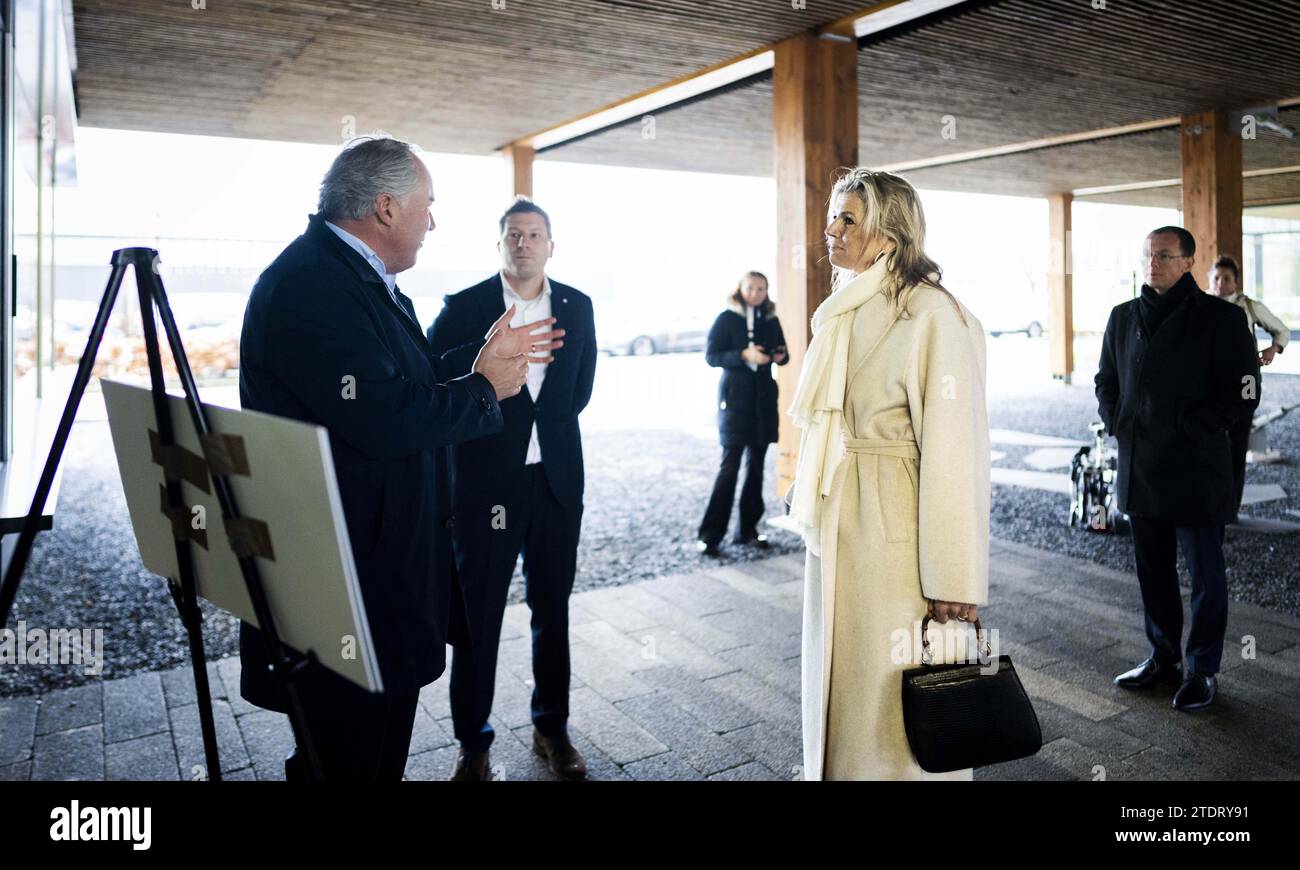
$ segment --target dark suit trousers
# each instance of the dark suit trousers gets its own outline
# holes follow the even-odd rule
[[[743,446],[724,446],[720,466],[706,510],[698,532],[698,539],[710,544],[717,544],[724,538],[729,524],[742,455],[747,454],[745,480],[742,488],[739,507],[740,521],[736,537],[741,538],[757,534],[757,526],[763,515],[765,507],[762,490],[762,481],[767,443],[756,443]]]
[[[522,549],[526,601],[530,609],[534,686],[530,703],[532,722],[537,729],[550,738],[565,734],[569,710],[570,659],[568,628],[568,603],[574,580],[582,508],[566,509],[555,497],[547,481],[542,462],[525,466],[520,496],[505,504],[502,528],[494,528],[491,509],[457,511],[456,532],[462,579],[474,600],[471,647],[453,647],[450,687],[450,698],[455,736],[467,752],[487,751],[495,736],[490,722],[499,644],[508,591],[517,559]]]
[[[1162,664],[1177,664],[1183,659],[1180,650],[1183,616],[1176,564],[1177,549],[1181,549],[1191,575],[1191,626],[1186,645],[1187,669],[1200,674],[1216,674],[1220,668],[1227,617],[1226,570],[1222,547],[1222,526],[1179,527],[1157,520],[1133,516],[1132,523],[1138,577],[1144,605],[1146,634],[1153,647],[1153,657]]]
[[[318,665],[312,665],[304,669],[298,686],[312,740],[327,782],[401,782],[404,773],[419,697],[418,691],[396,694],[369,692]],[[305,752],[296,747],[284,762],[287,781],[314,781]]]
[[[1247,417],[1237,423],[1229,430],[1233,462],[1233,468],[1235,492],[1235,509],[1239,512],[1244,491],[1245,471],[1249,437],[1253,421],[1252,417]]]

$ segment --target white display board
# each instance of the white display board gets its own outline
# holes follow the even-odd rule
[[[242,438],[249,473],[228,476],[241,516],[266,523],[274,559],[256,558],[278,634],[284,643],[302,653],[313,652],[323,665],[371,692],[383,690],[356,571],[325,428],[267,414],[205,404],[212,431]],[[154,459],[149,430],[158,431],[150,389],[102,379],[103,393],[123,488],[142,561],[147,569],[164,578],[179,578],[171,521],[162,511],[163,468]],[[185,504],[191,508],[191,518],[203,515],[207,545],[192,544],[198,595],[251,624],[258,625],[236,555],[229,545],[211,475],[207,475],[208,492],[188,480],[182,483]],[[183,396],[168,395],[177,444],[194,454],[189,467],[203,454]]]

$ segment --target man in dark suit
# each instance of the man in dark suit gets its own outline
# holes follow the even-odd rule
[[[260,275],[247,304],[241,340],[240,392],[243,407],[317,424],[328,429],[335,472],[384,691],[371,694],[318,664],[305,668],[296,682],[323,777],[328,780],[401,780],[420,689],[444,671],[446,642],[465,642],[464,605],[452,573],[446,445],[499,433],[504,425],[498,400],[516,395],[526,381],[526,351],[545,338],[496,323],[491,341],[452,350],[434,360],[410,300],[396,287],[396,274],[413,266],[423,238],[434,226],[430,211],[433,195],[430,174],[408,144],[385,137],[353,142],[336,158],[321,184],[318,214],[309,216],[309,227]],[[288,709],[281,684],[270,677],[262,635],[247,623],[240,625],[241,695],[253,704],[283,713]],[[296,750],[286,761],[286,779],[308,779],[313,774],[303,753]],[[322,662],[348,653],[341,650],[315,650]]]
[[[1155,684],[1180,685],[1172,701],[1175,709],[1189,711],[1209,708],[1216,694],[1227,619],[1226,573],[1222,548],[1224,526],[1235,516],[1232,454],[1228,431],[1239,420],[1252,414],[1259,402],[1259,360],[1241,308],[1201,292],[1190,273],[1196,244],[1191,234],[1179,227],[1161,227],[1147,237],[1143,252],[1146,281],[1138,298],[1114,307],[1107,325],[1095,384],[1101,418],[1119,444],[1117,491],[1118,509],[1131,515],[1137,570],[1152,654],[1137,667],[1114,678],[1118,686],[1138,690]],[[1191,574],[1191,627],[1186,644],[1187,674],[1182,676],[1181,632],[1184,621],[1175,559],[1180,546]]]
[[[527,602],[531,610],[534,686],[531,702],[534,749],[558,776],[575,780],[587,774],[584,760],[567,736],[569,678],[568,599],[573,586],[583,504],[584,470],[578,417],[591,397],[597,352],[591,299],[572,287],[547,279],[544,268],[554,249],[548,215],[528,199],[520,196],[499,221],[502,270],[476,286],[446,297],[444,308],[428,332],[432,348],[456,374],[458,349],[480,340],[489,326],[513,308],[512,326],[524,328],[553,317],[556,333],[566,337],[550,366],[530,365],[527,389],[501,404],[503,432],[453,447],[454,544],[458,571],[466,587],[472,646],[453,651],[450,694],[455,736],[461,744],[453,780],[487,780],[493,729],[489,723],[500,634],[509,585],[521,550]]]

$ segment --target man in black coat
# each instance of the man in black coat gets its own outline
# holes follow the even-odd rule
[[[408,144],[386,137],[352,143],[337,157],[322,182],[318,214],[309,216],[308,228],[260,275],[247,304],[241,340],[240,392],[243,407],[321,425],[328,430],[334,468],[384,691],[369,693],[319,664],[305,668],[296,682],[325,780],[401,780],[421,686],[433,681],[444,671],[446,642],[465,642],[464,606],[452,573],[445,446],[499,432],[504,426],[498,399],[517,394],[526,379],[525,348],[537,340],[522,330],[498,329],[489,345],[458,348],[435,362],[409,299],[396,287],[396,274],[413,266],[425,233],[433,228],[431,176]],[[281,685],[270,677],[262,634],[244,622],[240,632],[241,694],[251,703],[282,713],[288,709]],[[297,750],[285,761],[288,780],[312,776],[305,755]],[[321,661],[348,654],[342,642],[338,651],[315,650]]]
[[[520,196],[500,218],[502,270],[476,286],[446,297],[444,308],[428,332],[435,355],[442,355],[454,375],[466,357],[456,348],[481,342],[491,323],[507,315],[518,329],[533,329],[540,318],[553,318],[563,346],[550,365],[530,365],[527,389],[500,404],[505,426],[499,434],[453,447],[454,544],[458,571],[466,587],[473,644],[453,652],[450,689],[454,734],[461,745],[452,780],[489,779],[489,749],[495,734],[490,722],[499,640],[509,587],[521,549],[527,602],[531,611],[534,686],[531,701],[534,749],[560,778],[579,779],[586,775],[586,763],[567,735],[570,670],[567,603],[573,586],[583,505],[584,467],[578,417],[591,398],[597,355],[592,300],[574,288],[548,279],[543,269],[554,248],[548,215],[528,199]]]
[[[1114,307],[1107,326],[1095,382],[1100,416],[1119,444],[1117,491],[1118,508],[1131,516],[1138,576],[1144,603],[1146,632],[1153,655],[1114,681],[1124,688],[1144,688],[1157,683],[1180,684],[1172,705],[1178,710],[1200,710],[1213,704],[1227,620],[1226,574],[1222,548],[1224,526],[1235,518],[1233,470],[1229,431],[1237,421],[1252,414],[1259,402],[1259,362],[1242,310],[1200,290],[1191,274],[1196,241],[1184,228],[1164,226],[1148,235],[1143,252],[1146,280],[1138,298]],[[1181,676],[1181,634],[1183,617],[1176,564],[1177,547],[1182,550],[1192,577],[1191,628],[1186,643],[1187,675]]]
[[[739,525],[735,537],[736,543],[766,546],[766,537],[756,530],[764,512],[762,481],[767,446],[778,441],[778,385],[772,374],[772,364],[785,365],[789,360],[783,332],[768,294],[767,279],[761,272],[747,272],[731,298],[729,308],[718,315],[708,334],[705,359],[710,366],[722,368],[718,389],[717,425],[723,450],[718,472],[697,534],[699,551],[715,558],[729,525],[742,456],[748,453],[739,506]]]

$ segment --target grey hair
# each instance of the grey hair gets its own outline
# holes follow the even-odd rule
[[[326,220],[341,219],[361,220],[373,213],[375,200],[383,192],[400,199],[413,192],[418,186],[419,176],[415,163],[415,146],[385,135],[353,139],[334,160],[320,185],[318,212]]]

